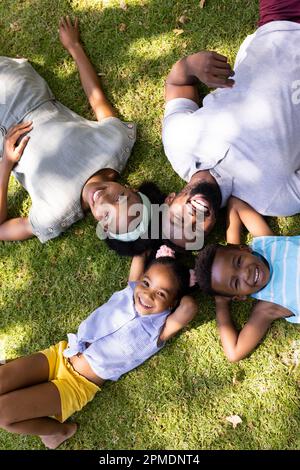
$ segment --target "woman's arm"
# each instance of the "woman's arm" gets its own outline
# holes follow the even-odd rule
[[[220,87],[231,87],[235,82],[228,77],[235,75],[227,61],[226,57],[217,53],[208,51],[203,51],[183,58],[174,64],[166,80],[165,89],[165,100],[166,102],[172,99],[181,97],[190,99],[194,101],[198,104],[199,100],[197,88],[197,84],[201,82],[211,88]]]
[[[81,82],[86,95],[98,121],[111,116],[116,116],[116,113],[112,106],[106,97],[103,91],[98,77],[80,42],[80,37],[78,25],[78,20],[76,17],[74,26],[68,16],[65,18],[61,18],[59,26],[59,34],[61,43],[73,58],[79,71]]]
[[[158,343],[167,341],[188,324],[197,314],[198,308],[196,301],[190,296],[184,296],[181,300],[179,305],[173,313],[169,315],[163,328],[160,334]]]
[[[26,122],[10,128],[5,138],[3,157],[0,163],[0,240],[4,241],[23,240],[32,237],[33,234],[31,226],[27,218],[21,218],[7,219],[7,198],[8,186],[11,172],[16,163],[19,161],[28,142],[29,138],[28,136],[24,136],[18,145],[16,145],[17,141],[26,133],[32,129],[32,122]]]
[[[258,212],[245,202],[235,197],[231,197],[228,203],[227,210],[227,224],[226,239],[228,243],[235,244],[241,244],[241,232],[243,224],[253,237],[259,236],[274,235],[264,218]]]
[[[291,312],[270,302],[260,301],[255,305],[247,322],[239,333],[233,323],[230,314],[230,298],[217,296],[215,299],[216,305],[216,314],[217,324],[224,352],[230,362],[237,362],[250,354],[265,335],[273,321],[279,318],[290,316]]]

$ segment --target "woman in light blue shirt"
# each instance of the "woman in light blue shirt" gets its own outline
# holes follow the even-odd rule
[[[114,293],[107,303],[97,309],[85,320],[80,324],[77,334],[68,334],[68,342],[63,341],[42,352],[10,362],[0,367],[0,426],[8,431],[20,434],[39,435],[46,447],[55,448],[75,433],[77,428],[76,423],[64,423],[67,418],[87,404],[95,395],[105,380],[118,380],[120,376],[138,366],[162,348],[166,341],[188,324],[196,316],[197,306],[193,299],[186,294],[190,284],[189,270],[175,261],[174,254],[170,248],[162,247],[156,259],[148,264],[144,271],[145,255],[137,256],[133,259],[129,279],[129,285],[121,291]]]
[[[137,254],[150,247],[150,240],[141,240],[141,236],[150,229],[150,203],[159,203],[163,201],[158,188],[153,185],[157,196],[153,199],[153,188],[145,187],[143,192],[130,189],[116,182],[119,175],[124,169],[136,138],[135,124],[121,121],[108,101],[100,85],[98,77],[83,49],[80,40],[77,19],[73,25],[68,17],[61,19],[59,31],[61,43],[74,59],[78,68],[82,84],[98,122],[90,121],[81,117],[57,101],[45,81],[31,66],[26,59],[14,59],[0,56],[0,152],[2,159],[0,166],[0,240],[24,240],[35,235],[43,243],[57,236],[78,220],[82,219],[87,211],[91,211],[101,228],[110,234],[110,246],[123,254]],[[9,177],[12,171],[19,183],[28,191],[32,203],[28,217],[19,217],[10,220],[7,215],[7,193]],[[134,204],[140,206],[140,218],[136,218],[130,210]],[[129,229],[134,221],[135,225]]]

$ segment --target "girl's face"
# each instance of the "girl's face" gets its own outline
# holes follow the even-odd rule
[[[134,290],[134,296],[135,308],[140,315],[145,315],[163,312],[165,310],[169,308],[173,308],[176,302],[179,287],[177,278],[172,271],[169,266],[158,264],[154,264],[145,272]]]
[[[136,220],[139,222],[138,216],[142,210],[142,204],[140,196],[134,191],[116,182],[107,182],[103,183],[90,183],[87,188],[86,198],[91,211],[95,219],[101,223],[103,230],[118,234],[127,233],[130,229],[130,225]],[[134,205],[136,205],[136,211],[135,209]]]

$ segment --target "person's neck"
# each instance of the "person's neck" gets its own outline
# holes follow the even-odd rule
[[[209,171],[210,170],[200,170],[194,174],[190,180],[189,185],[193,185],[198,184],[202,182],[210,183],[218,186],[218,184],[216,180],[211,174]]]

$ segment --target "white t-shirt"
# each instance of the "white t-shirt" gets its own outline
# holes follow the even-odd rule
[[[274,21],[261,27],[252,35],[247,37],[239,49],[235,64],[235,84],[233,88],[217,89],[204,98],[201,109],[195,102],[183,98],[173,99],[167,103],[163,125],[163,141],[165,152],[174,169],[187,182],[197,171],[209,169],[218,182],[222,195],[222,206],[226,204],[228,198],[231,194],[247,202],[259,212],[266,215],[290,215],[300,212],[300,24],[287,21]]]

